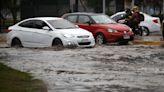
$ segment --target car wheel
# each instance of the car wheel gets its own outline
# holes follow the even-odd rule
[[[59,39],[55,39],[52,44],[52,48],[55,50],[62,50],[64,47],[62,41]]]
[[[142,34],[142,36],[148,36],[150,33],[148,28],[143,26],[141,26]]]
[[[98,33],[100,34],[97,34],[96,39],[96,44],[100,45],[105,43],[105,38],[103,34],[102,33]]]
[[[18,38],[14,38],[12,41],[11,47],[15,47],[18,48],[23,47],[21,42]]]

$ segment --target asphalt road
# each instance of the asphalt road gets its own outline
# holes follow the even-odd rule
[[[55,51],[49,48],[40,49],[28,48],[8,48],[5,42],[5,34],[0,34],[0,62],[1,62],[16,69],[30,73],[36,78],[42,79],[46,83],[48,87],[48,92],[164,92],[164,48],[161,47],[160,44],[156,45],[143,45],[133,44],[121,46],[114,44],[105,45],[101,46],[97,46],[94,48],[88,48],[66,49],[59,51]],[[161,32],[157,33],[150,34],[147,38],[155,39],[153,37],[161,38]]]

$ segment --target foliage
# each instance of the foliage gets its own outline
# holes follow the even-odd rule
[[[87,6],[92,7],[90,8],[94,8],[95,12],[100,13],[102,12],[103,2],[103,0],[86,0],[87,4]],[[113,0],[105,0],[105,1],[106,6],[107,10],[110,4]],[[108,12],[109,12],[109,10],[105,11]]]
[[[29,74],[15,70],[4,65],[0,63],[0,92],[46,92],[46,88],[43,84],[42,81],[38,80],[32,78]]]
[[[19,11],[20,7],[19,2],[18,4],[18,0],[0,0],[0,7],[1,11],[0,9],[1,13],[2,13],[2,9],[5,9],[7,13],[7,10],[10,10],[11,13],[13,18],[13,22],[15,22],[17,19],[17,12]],[[5,16],[2,17],[5,18]]]

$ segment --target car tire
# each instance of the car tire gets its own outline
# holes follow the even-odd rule
[[[102,33],[98,33],[96,36],[96,44],[99,45],[105,44],[106,42],[104,35]]]
[[[23,47],[21,42],[18,38],[14,38],[12,41],[11,47],[14,47],[19,48]]]
[[[143,26],[141,26],[142,34],[141,36],[149,36],[150,33],[148,28]],[[141,33],[140,32],[140,34],[141,34]]]
[[[58,37],[56,40],[55,38],[52,44],[52,48],[55,50],[62,50],[64,47],[62,42]]]

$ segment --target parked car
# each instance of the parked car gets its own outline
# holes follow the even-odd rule
[[[150,33],[153,32],[157,32],[158,31],[159,33],[161,25],[160,23],[160,19],[157,17],[153,17],[147,14],[141,12],[144,16],[144,21],[141,22],[140,25],[141,26],[146,28]],[[125,14],[124,10],[123,12],[119,12],[109,17],[116,21],[120,20]],[[148,35],[150,34],[145,34]]]
[[[134,37],[134,33],[132,32],[131,28],[123,24],[116,23],[115,21],[111,19],[107,16],[103,14],[89,13],[78,12],[76,13],[68,13],[63,15],[62,18],[64,18],[74,23],[79,26],[79,27],[87,30],[91,32],[95,38],[97,44],[104,44],[108,42],[119,42],[121,44],[126,44],[130,41],[132,41]]]
[[[11,47],[15,46],[22,47],[43,47],[60,46],[66,46],[75,45],[81,47],[92,47],[95,45],[95,41],[93,36],[92,33],[78,27],[72,23],[64,19],[55,17],[38,17],[36,18],[32,18],[26,19],[8,28],[9,32],[10,31],[7,35],[7,42]]]

